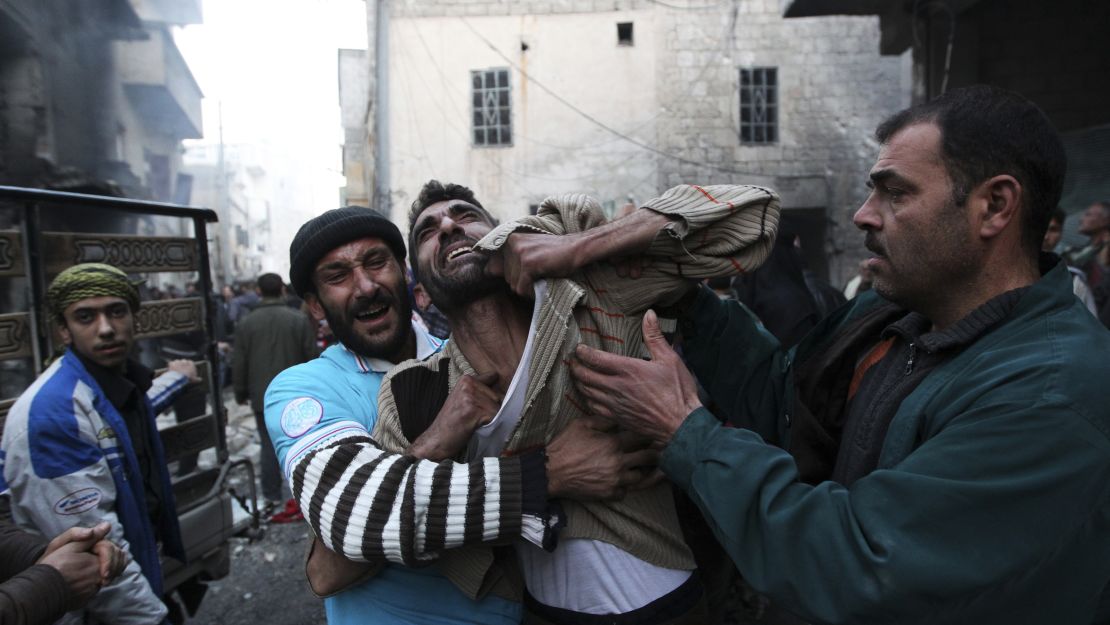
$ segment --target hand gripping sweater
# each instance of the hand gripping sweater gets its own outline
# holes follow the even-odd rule
[[[672,301],[688,289],[688,279],[739,273],[758,266],[769,252],[777,226],[779,198],[767,189],[745,186],[700,187],[687,185],[674,188],[643,207],[676,218],[661,230],[647,252],[652,260],[639,279],[618,278],[615,268],[605,263],[590,266],[572,280],[550,280],[548,294],[536,318],[535,338],[522,414],[504,449],[507,456],[544,446],[572,419],[584,414],[582,401],[570,381],[567,362],[579,342],[622,355],[646,356],[641,334],[641,314],[654,303]],[[617,502],[562,502],[568,522],[561,536],[604,541],[658,567],[693,570],[693,559],[681,536],[669,486],[661,485],[649,490],[634,492]],[[424,361],[411,361],[398,366],[383,381],[379,402],[379,419],[372,436],[387,450],[402,450],[432,421],[459,377],[475,371],[450,341],[442,352]],[[490,252],[499,248],[513,231],[530,231],[560,235],[584,231],[605,221],[595,200],[583,195],[567,195],[546,200],[536,215],[498,226],[475,246]],[[448,552],[438,564],[440,570],[466,593],[476,597],[495,558],[488,548],[470,547]]]

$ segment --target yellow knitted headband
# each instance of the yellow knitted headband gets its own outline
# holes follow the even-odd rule
[[[60,273],[51,283],[47,290],[46,297],[52,312],[59,317],[70,304],[88,298],[103,296],[113,296],[126,299],[133,313],[140,307],[140,297],[137,289],[124,272],[110,265],[99,263],[86,263],[71,267]]]

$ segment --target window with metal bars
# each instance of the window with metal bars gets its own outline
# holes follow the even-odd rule
[[[778,141],[777,68],[771,67],[740,68],[740,142],[746,144],[772,144]]]
[[[471,71],[473,144],[477,146],[512,146],[511,93],[508,68],[494,68],[492,69]]]

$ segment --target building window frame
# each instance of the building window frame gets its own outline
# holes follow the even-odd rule
[[[777,67],[765,66],[739,68],[739,113],[740,143],[744,145],[773,145],[778,143],[780,138],[779,126],[780,110],[778,97],[779,89]]]
[[[511,75],[508,67],[480,69],[470,71],[472,108],[471,140],[473,147],[509,147],[513,146]]]
[[[616,24],[617,30],[618,42],[618,46],[630,47],[634,45],[634,22],[619,22]]]

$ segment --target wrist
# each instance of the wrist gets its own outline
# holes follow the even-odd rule
[[[451,454],[439,444],[435,437],[431,437],[421,436],[407,448],[406,454],[411,456],[419,460],[429,460],[438,462],[448,458]]]
[[[685,402],[681,411],[676,411],[667,422],[663,435],[665,437],[661,441],[664,445],[668,444],[678,430],[690,415],[703,407],[700,401],[694,400]]]
[[[542,457],[546,480],[546,494],[548,499],[554,499],[562,496],[562,488],[563,486],[558,474],[558,469],[556,465],[553,461],[546,447],[542,453]]]

